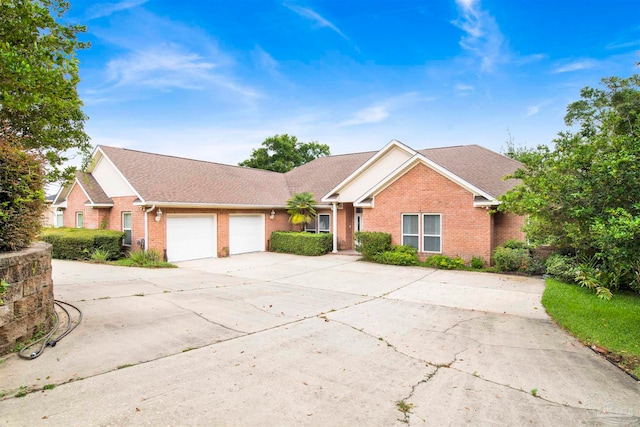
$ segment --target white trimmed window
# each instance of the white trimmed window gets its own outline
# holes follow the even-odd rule
[[[402,244],[414,247],[419,251],[419,214],[402,214]]]
[[[423,252],[432,252],[441,253],[441,215],[437,214],[423,214]]]
[[[84,217],[83,212],[79,211],[80,212],[76,212],[76,228],[84,228]]]
[[[313,223],[307,225],[306,231],[312,233],[330,233],[330,214],[319,214],[315,220],[311,222]]]
[[[122,212],[122,229],[125,234],[124,236],[123,243],[124,246],[131,246],[132,242],[132,221],[131,212]]]

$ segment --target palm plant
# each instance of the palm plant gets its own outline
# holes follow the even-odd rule
[[[287,211],[290,215],[289,221],[294,225],[301,224],[301,230],[304,230],[306,224],[312,223],[316,219],[317,215],[315,208],[316,202],[312,193],[306,192],[293,194],[295,195],[287,201]]]

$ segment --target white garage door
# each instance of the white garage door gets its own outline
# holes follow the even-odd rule
[[[264,251],[265,247],[265,216],[261,214],[259,215],[231,215],[229,218],[229,251],[230,255],[252,252]]]
[[[170,262],[215,257],[217,253],[217,240],[216,215],[167,215],[167,257]]]

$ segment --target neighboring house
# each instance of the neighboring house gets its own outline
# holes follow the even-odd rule
[[[41,221],[42,227],[55,227],[57,218],[57,209],[52,205],[57,195],[48,195],[44,200],[45,208],[42,215]]]
[[[379,151],[322,157],[286,173],[272,172],[104,146],[97,146],[87,173],[78,173],[75,180],[61,189],[53,204],[63,211],[63,222],[66,227],[104,228],[124,231],[126,246],[156,249],[164,253],[170,262],[267,250],[272,231],[294,229],[286,212],[286,202],[293,194],[305,191],[313,193],[317,201],[318,219],[306,228],[309,232],[333,232],[334,251],[353,248],[355,230],[390,232],[393,244],[408,244],[417,248],[421,257],[437,253],[469,259],[476,256],[489,260],[494,248],[509,239],[523,239],[524,218],[502,213],[489,214],[491,208],[499,204],[497,198],[515,185],[517,181],[501,179],[522,165],[516,161],[476,145],[439,148],[416,151],[394,139]]]

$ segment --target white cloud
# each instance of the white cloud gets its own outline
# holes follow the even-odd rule
[[[300,16],[309,19],[314,22],[320,27],[327,27],[331,29],[342,37],[346,40],[349,40],[344,33],[332,23],[313,10],[314,9],[293,5],[285,4],[285,6]]]
[[[526,110],[526,114],[525,117],[528,117],[533,116],[539,113],[543,107],[544,107],[552,103],[552,100],[548,99],[547,99],[535,105],[528,106]]]
[[[96,4],[90,7],[87,11],[87,19],[95,19],[109,16],[117,12],[137,7],[147,2],[149,0],[124,0],[117,3],[102,3]]]
[[[356,111],[346,120],[342,121],[337,125],[341,127],[382,122],[388,118],[392,111],[402,108],[418,100],[418,94],[415,92],[409,92],[404,94],[381,101],[369,106]],[[430,98],[425,98],[426,101],[433,100]]]
[[[259,46],[255,46],[257,47],[252,51],[252,57],[254,62],[259,68],[268,72],[272,74],[278,74],[279,65],[278,61],[274,59],[271,55]]]
[[[475,90],[473,86],[467,84],[459,83],[457,84],[456,84],[454,88],[457,93],[465,95]]]
[[[551,73],[559,73],[572,72],[592,68],[596,65],[595,61],[588,59],[582,59],[584,60],[579,60],[561,65],[555,68]]]
[[[461,47],[480,59],[481,63],[481,70],[485,72],[493,71],[496,64],[505,60],[503,50],[504,38],[494,18],[487,12],[481,9],[477,0],[456,0],[460,13],[459,18],[451,22],[465,33],[459,43]]]
[[[144,86],[162,90],[180,89],[201,90],[208,88],[211,84],[247,97],[256,97],[260,95],[251,88],[240,85],[231,77],[221,72],[213,72],[218,66],[214,63],[210,62],[196,53],[185,51],[177,45],[169,44],[152,47],[144,51],[132,51],[127,56],[112,60],[107,65],[107,77],[114,87],[137,87]]]

